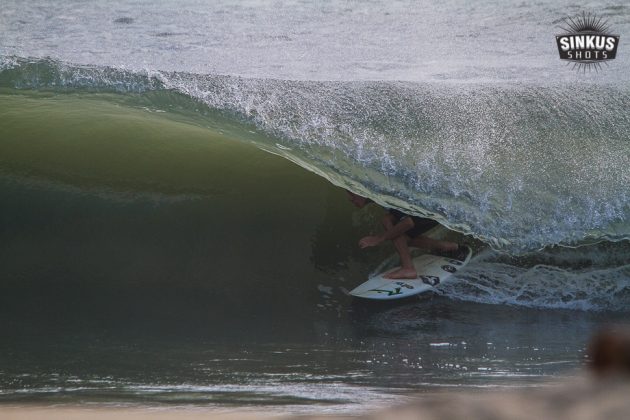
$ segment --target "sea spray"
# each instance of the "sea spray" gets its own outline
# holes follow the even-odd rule
[[[555,244],[572,245],[603,240],[617,241],[629,238],[630,184],[630,119],[624,111],[630,102],[630,92],[624,87],[602,86],[576,96],[571,85],[496,84],[433,84],[402,82],[308,82],[160,72],[138,73],[115,69],[65,64],[49,60],[9,59],[19,62],[0,71],[0,86],[23,89],[42,89],[57,92],[110,92],[122,94],[126,103],[183,113],[194,123],[224,131],[229,128],[240,138],[287,158],[345,188],[356,189],[382,204],[436,219],[449,228],[479,238],[496,249],[520,254]]]

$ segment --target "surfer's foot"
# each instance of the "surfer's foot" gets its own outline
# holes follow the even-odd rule
[[[400,268],[400,269],[393,271],[389,273],[382,277],[389,279],[416,279],[417,277],[417,273],[415,269],[413,268]]]
[[[469,247],[466,245],[458,244],[458,247],[454,250],[445,252],[441,252],[440,255],[449,258],[461,261],[465,261],[466,258],[469,252]]]

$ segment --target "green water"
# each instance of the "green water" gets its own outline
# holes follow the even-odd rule
[[[268,183],[267,177],[280,174],[292,176],[291,172],[302,173],[284,162],[243,143],[172,113],[126,106],[119,96],[103,94],[72,94],[21,93],[0,95],[1,137],[0,164],[5,173],[35,177],[42,180],[62,183],[78,187],[173,194],[198,194],[207,195],[228,193],[227,187],[221,187],[222,179],[228,177],[248,188],[253,182]]]
[[[445,388],[539,385],[545,379],[570,375],[581,366],[587,338],[602,324],[624,318],[623,313],[592,313],[469,303],[434,294],[392,305],[364,305],[346,295],[394,250],[390,246],[360,251],[356,241],[368,232],[377,232],[381,208],[356,211],[347,201],[344,191],[297,165],[258,148],[259,134],[235,125],[197,118],[176,110],[144,109],[144,98],[106,94],[5,91],[0,96],[0,331],[0,402],[15,404],[99,403],[108,405],[246,407],[286,412],[351,411],[399,402],[414,392]],[[464,276],[460,285],[476,292],[475,286],[511,266],[500,259],[495,265],[471,265],[472,278]],[[484,290],[502,289],[500,280]]]

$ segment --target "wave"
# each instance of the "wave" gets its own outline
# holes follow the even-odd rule
[[[290,302],[298,314],[305,306],[335,313],[347,305],[345,290],[351,289],[393,251],[386,247],[363,252],[355,245],[358,238],[378,226],[378,208],[355,212],[337,185],[362,191],[386,204],[430,214],[448,224],[440,213],[431,213],[426,205],[439,198],[436,192],[425,197],[420,189],[415,196],[423,206],[378,192],[399,185],[401,191],[408,186],[405,177],[388,176],[352,157],[350,147],[345,155],[314,141],[303,146],[281,133],[266,129],[255,117],[226,106],[216,107],[174,88],[167,88],[163,79],[107,69],[71,69],[81,74],[82,86],[71,86],[59,63],[36,61],[7,68],[0,73],[0,191],[4,203],[1,213],[3,287],[27,287],[33,283],[50,295],[78,288],[83,293],[102,293],[102,287],[123,287],[129,295],[136,288],[161,290],[175,282],[182,293],[201,288],[219,312],[245,306],[256,312],[268,309],[269,301]],[[534,307],[587,310],[626,310],[630,297],[629,242],[606,242],[577,248],[552,247],[518,256],[485,249],[476,242],[477,255],[456,282],[438,291],[454,299]],[[465,202],[476,199],[469,191],[438,202],[443,208],[459,205],[460,212],[473,215],[480,210]],[[101,74],[101,80],[118,76],[118,83],[87,83],[86,71]],[[249,286],[235,293],[232,279],[235,269]],[[511,219],[497,222],[496,230],[522,229]],[[456,174],[443,180],[443,192],[455,187]],[[461,241],[460,234],[443,230],[442,234]],[[527,212],[518,219],[538,216]],[[318,158],[310,157],[319,149]],[[499,251],[513,249],[499,246]]]
[[[187,124],[251,143],[258,147],[284,157],[338,185],[368,196],[379,204],[435,219],[450,229],[482,240],[495,249],[517,255],[557,244],[571,246],[600,241],[618,241],[630,239],[630,118],[625,111],[630,103],[630,91],[626,85],[504,84],[373,82],[296,81],[153,71],[139,72],[106,67],[78,66],[53,60],[4,57],[0,60],[0,88],[74,93],[87,92],[112,95],[106,100],[155,111],[161,119],[175,116]]]

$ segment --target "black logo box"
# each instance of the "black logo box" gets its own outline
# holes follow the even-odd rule
[[[592,34],[566,34],[564,35],[557,35],[556,38],[560,59],[576,61],[602,61],[616,58],[616,54],[620,36],[616,35]],[[601,36],[607,38],[614,38],[615,40],[613,48],[609,51],[605,49],[590,49],[579,49],[575,48],[564,51],[562,50],[561,39],[564,38],[580,37],[581,36]],[[577,52],[581,52],[581,58],[576,59],[574,55]],[[606,56],[605,58],[601,52],[606,51]],[[587,56],[586,52],[591,52],[588,54],[589,58],[584,58]]]

